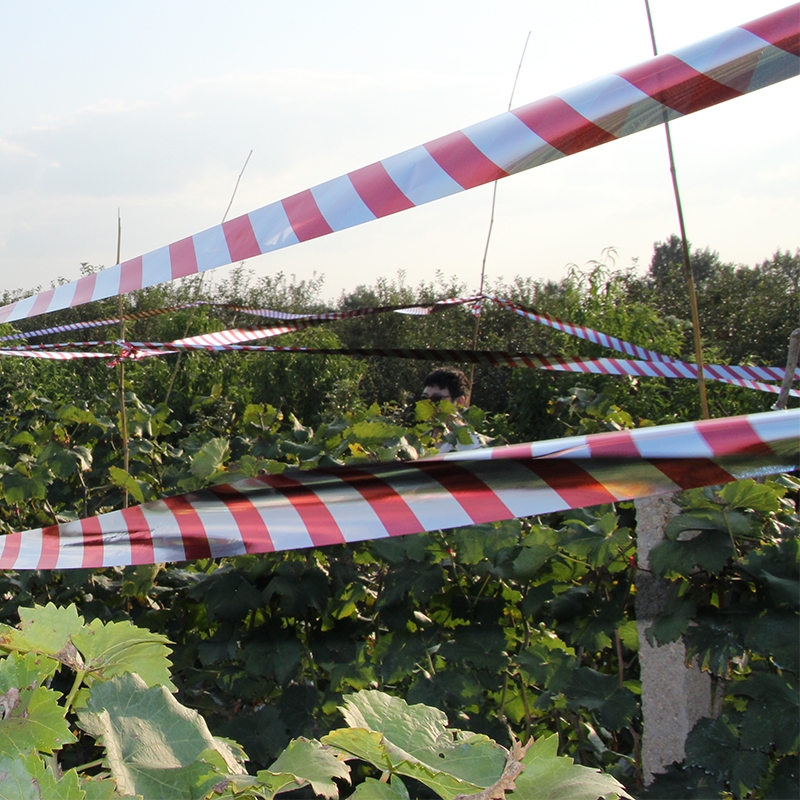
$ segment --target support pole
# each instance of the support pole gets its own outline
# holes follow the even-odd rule
[[[790,336],[790,341],[785,375],[783,380],[779,397],[773,408],[775,410],[785,410],[787,406],[790,388],[794,380],[794,373],[797,366],[800,355],[800,328],[794,330]]]
[[[709,420],[710,416],[706,388],[698,306],[694,281],[678,183],[670,130],[666,110],[664,110],[664,124],[673,190],[677,210],[682,247],[684,270],[688,288],[693,332],[695,355],[698,371],[698,384],[703,418]],[[645,0],[646,9],[653,53],[655,57],[658,54],[649,2]]]

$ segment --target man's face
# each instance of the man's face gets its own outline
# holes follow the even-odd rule
[[[443,400],[447,400],[455,405],[463,405],[465,400],[464,396],[453,398],[447,388],[432,384],[431,385],[425,386],[422,393],[425,398],[435,402]]]

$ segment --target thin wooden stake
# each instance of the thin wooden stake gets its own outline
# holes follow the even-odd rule
[[[224,223],[230,210],[239,186],[240,181],[253,153],[251,149],[238,176],[230,199],[222,218],[222,223]],[[179,352],[176,359],[175,367],[171,375],[168,385],[164,401],[167,405],[179,370],[183,352]],[[184,333],[184,337],[188,335],[189,329],[195,315],[197,307],[195,306],[190,312]],[[198,293],[202,288],[202,282],[203,276],[201,275]]]
[[[127,416],[125,393],[125,358],[120,358],[118,365],[118,374],[121,432],[123,451],[123,469],[128,475],[129,467],[129,450]],[[118,311],[120,322],[119,336],[121,341],[125,341],[126,331],[123,298],[122,293],[118,297]],[[121,263],[121,215],[118,207],[118,235],[117,239],[116,264]],[[126,509],[129,505],[129,494],[127,489],[124,490],[123,505]]]
[[[479,295],[483,295],[485,282],[485,269],[494,222],[498,181],[494,181],[493,188],[489,226],[482,260]],[[518,80],[530,37],[532,31],[529,31],[522,51],[508,103],[508,109],[510,112]],[[467,405],[470,405],[476,365],[472,364],[468,384]],[[472,344],[472,350],[476,350],[479,336],[481,316],[477,315]]]
[[[694,346],[698,372],[698,384],[703,418],[709,420],[710,416],[706,388],[698,306],[682,207],[669,125],[666,110],[663,110],[664,124],[671,175],[681,237],[685,277],[688,287],[694,339]],[[658,55],[649,0],[645,0],[645,4],[647,15],[652,47],[654,56]]]
[[[790,336],[790,341],[786,367],[786,372],[782,384],[778,400],[774,405],[772,409],[779,410],[785,410],[787,406],[790,388],[794,380],[794,373],[800,357],[800,328],[793,330]]]

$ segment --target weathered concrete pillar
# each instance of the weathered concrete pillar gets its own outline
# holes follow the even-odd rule
[[[667,581],[655,578],[650,574],[649,551],[664,538],[664,530],[668,521],[680,511],[668,495],[645,498],[635,501],[637,516],[637,561],[639,569],[636,580],[636,607],[642,691],[643,732],[641,757],[645,784],[650,785],[655,774],[663,771],[671,763],[685,758],[685,739],[698,720],[712,714],[712,694],[710,676],[697,667],[685,667],[685,648],[682,641],[652,648],[645,636],[645,632],[667,601],[669,589]]]

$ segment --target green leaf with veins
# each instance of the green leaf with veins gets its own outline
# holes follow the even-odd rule
[[[332,778],[338,778],[350,783],[350,768],[329,748],[313,740],[308,740],[301,737],[292,741],[268,770],[259,771],[256,777],[270,787],[287,786],[293,781],[301,786],[308,783],[316,794],[328,798],[336,798],[339,794],[338,787]]]
[[[60,667],[58,662],[42,654],[29,652],[24,654],[12,651],[4,658],[0,659],[0,694],[7,692],[10,688],[25,689],[43,685],[56,671]]]
[[[135,500],[140,503],[144,502],[144,495],[141,487],[138,481],[126,471],[116,466],[111,466],[109,469],[109,475],[112,483],[132,495]]]
[[[346,698],[342,713],[352,730],[335,731],[323,738],[323,742],[370,761],[383,770],[415,778],[447,799],[462,794],[474,793],[494,785],[504,772],[508,751],[487,737],[447,728],[447,716],[440,710],[420,704],[411,706],[404,701],[376,691],[364,691]]]
[[[71,648],[71,637],[79,632],[85,620],[78,614],[75,604],[57,608],[52,602],[44,606],[34,606],[34,608],[19,608],[20,622],[18,629],[3,625],[0,628],[0,648],[8,650],[30,651],[48,655],[74,668],[75,664],[74,648]]]
[[[18,758],[32,750],[51,753],[77,741],[64,718],[64,709],[59,704],[59,693],[46,688],[40,687],[32,690],[27,689],[17,690],[12,688],[0,697],[0,706],[3,712],[0,721],[0,753]]]
[[[36,754],[32,753],[24,757],[0,756],[0,800],[85,800],[86,795],[79,785],[77,773],[73,770],[68,770],[58,781]]]
[[[94,685],[86,706],[78,712],[79,725],[94,737],[101,740],[106,749],[104,762],[117,781],[120,791],[142,795],[150,800],[180,800],[194,798],[198,786],[205,785],[213,775],[218,783],[228,775],[236,775],[244,772],[235,752],[223,741],[212,736],[204,720],[194,711],[183,706],[162,686],[149,688],[137,674],[127,674]],[[220,754],[226,771],[222,772],[217,764],[201,759],[206,750],[213,750]]]
[[[104,623],[96,619],[72,636],[73,642],[83,656],[86,670],[94,677],[104,680],[127,673],[137,673],[148,686],[161,685],[174,690],[170,677],[168,638],[126,622],[116,622]]]
[[[526,800],[534,797],[538,800],[594,800],[610,798],[624,798],[633,799],[616,779],[597,770],[574,764],[571,758],[557,756],[558,736],[553,735],[538,740],[531,745],[522,760],[525,769],[516,779],[516,788],[507,794],[508,800]]]
[[[404,784],[398,778],[394,777],[386,783],[367,777],[365,782],[359,785],[356,790],[351,796],[351,800],[411,800],[408,791]]]

